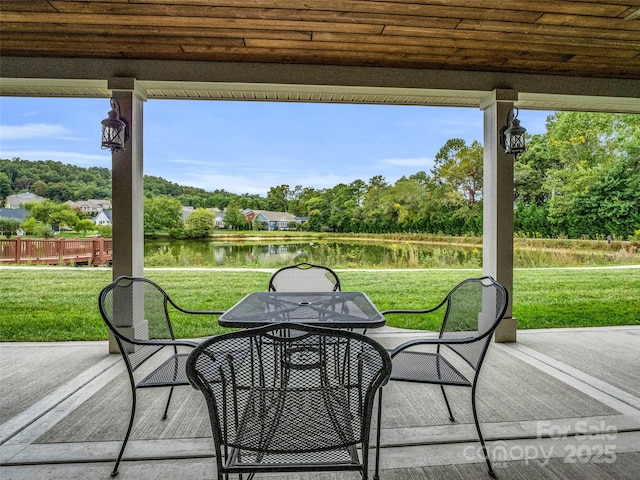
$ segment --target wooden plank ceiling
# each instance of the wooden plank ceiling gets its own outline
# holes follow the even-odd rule
[[[28,0],[0,0],[1,56],[33,57],[170,60],[393,67],[578,76],[620,79],[640,79],[640,0],[527,1],[523,0],[254,0],[106,0],[98,1]]]

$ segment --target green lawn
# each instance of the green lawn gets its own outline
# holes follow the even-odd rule
[[[107,330],[99,314],[97,300],[100,289],[111,281],[111,270],[106,268],[46,269],[35,267],[24,269],[0,268],[0,341],[36,341],[99,340],[107,338]],[[518,328],[576,327],[615,325],[640,325],[640,268],[627,269],[550,269],[516,270],[514,276],[513,314],[518,320]],[[436,304],[456,283],[465,278],[480,275],[480,271],[456,270],[355,271],[338,271],[344,291],[365,291],[380,310],[395,308],[424,308]],[[248,293],[266,289],[270,273],[254,271],[196,270],[161,270],[147,269],[145,275],[158,282],[179,305],[192,309],[227,309]],[[212,335],[223,331],[217,324],[217,317],[182,317],[175,318],[176,335],[182,337],[196,337]],[[436,324],[395,315],[388,319],[389,325],[408,328],[436,329]]]

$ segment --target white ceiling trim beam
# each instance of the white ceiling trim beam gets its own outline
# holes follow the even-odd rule
[[[147,89],[149,99],[156,98],[354,103],[369,103],[477,107],[486,93],[500,87],[520,92],[518,106],[526,109],[601,111],[640,113],[640,82],[634,80],[572,77],[438,70],[302,65],[114,60],[1,57],[0,95],[37,96],[110,97],[106,79],[117,77],[135,78]]]

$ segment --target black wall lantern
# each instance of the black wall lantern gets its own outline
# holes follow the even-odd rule
[[[516,159],[518,155],[524,152],[526,148],[525,141],[525,135],[526,129],[521,126],[517,116],[519,112],[515,106],[510,112],[508,116],[508,127],[504,127],[501,131],[501,144],[505,150],[505,154],[513,154]]]
[[[108,118],[102,120],[102,136],[101,149],[110,149],[112,153],[118,151],[124,150],[124,147],[126,139],[126,124],[120,117],[120,105],[116,98],[111,98],[110,102],[112,109],[108,114]]]

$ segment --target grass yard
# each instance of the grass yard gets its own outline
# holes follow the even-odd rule
[[[0,341],[43,341],[102,340],[107,338],[107,330],[99,314],[97,300],[100,290],[111,281],[112,270],[105,268],[32,268],[20,269],[0,268]],[[517,269],[514,274],[513,314],[518,320],[518,329],[626,325],[640,325],[640,268],[600,269]],[[424,308],[435,305],[457,283],[464,278],[481,275],[480,270],[422,270],[380,271],[346,270],[338,271],[344,291],[365,291],[380,310],[395,308]],[[173,270],[147,269],[144,275],[160,284],[179,305],[191,309],[227,309],[251,291],[266,290],[271,273],[258,271],[198,270]],[[217,318],[175,316],[174,324],[177,337],[198,337],[214,335],[223,331],[217,324]],[[404,328],[437,329],[437,322],[394,315],[388,318],[388,325]]]

